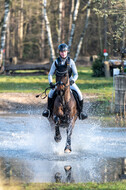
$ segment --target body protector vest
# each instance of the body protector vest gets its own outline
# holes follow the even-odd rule
[[[69,74],[69,78],[70,78],[72,74],[72,70],[70,66],[70,57],[67,57],[64,65],[61,64],[61,59],[59,56],[55,62],[56,69],[56,73],[57,75],[61,75],[61,76],[67,72],[67,70]]]

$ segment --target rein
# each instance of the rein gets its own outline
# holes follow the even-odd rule
[[[41,99],[45,99],[47,97],[47,93],[46,93],[48,89],[52,88],[51,87],[47,87],[44,91],[45,92],[39,93],[41,94],[36,95],[36,98],[41,97]],[[67,80],[66,83],[63,83],[61,80],[55,83],[55,86],[60,85],[64,85],[65,87],[64,92],[65,90],[66,89],[70,86],[70,84],[68,85],[66,85],[68,81],[69,77],[70,76],[67,76]],[[44,97],[41,96],[45,95],[44,96]],[[57,76],[58,76],[58,75],[57,74]]]
[[[45,99],[47,96],[46,91],[52,87],[48,87],[44,90],[45,91],[41,93],[37,95],[36,94],[36,98],[40,97],[43,99]],[[42,97],[43,95],[44,93],[45,95],[46,96]]]

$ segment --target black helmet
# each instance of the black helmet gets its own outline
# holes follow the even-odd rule
[[[68,51],[68,45],[64,43],[63,43],[58,46],[58,50],[62,52],[63,51]]]

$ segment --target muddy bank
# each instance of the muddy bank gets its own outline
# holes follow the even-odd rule
[[[46,103],[47,99],[42,100],[41,98],[36,98],[36,94],[30,93],[0,93],[0,112],[11,112],[27,110],[38,109],[40,110]]]
[[[26,112],[30,113],[31,112],[35,112],[40,113],[46,107],[47,99],[36,98],[36,95],[38,94],[32,93],[0,93],[0,113],[7,112],[16,112],[20,113],[25,112],[26,114]],[[93,114],[100,110],[102,105],[102,111],[106,112],[106,105],[104,108],[104,102],[98,101],[97,102],[97,97],[96,95],[92,95],[90,96],[86,94],[83,94],[84,100],[84,111],[89,113]],[[107,110],[109,110],[108,107]]]

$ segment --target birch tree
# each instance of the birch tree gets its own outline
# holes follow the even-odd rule
[[[90,8],[91,0],[88,1],[87,11],[85,24],[83,30],[81,34],[81,37],[78,44],[77,49],[74,60],[76,62],[77,59],[79,55],[82,45],[83,40],[87,29],[88,27],[89,20],[90,14]]]
[[[41,31],[40,44],[40,57],[43,61],[44,57],[44,49],[45,41],[44,43],[45,37],[45,28],[44,15],[44,6],[42,6],[43,4],[43,0],[40,0],[41,14]]]
[[[69,33],[68,37],[69,37],[72,26],[72,20],[74,8],[74,4],[75,0],[71,0],[71,6],[70,13],[69,26]]]
[[[5,0],[5,7],[4,20],[1,32],[1,54],[3,65],[3,72],[5,69],[5,64],[4,60],[5,56],[5,49],[6,39],[7,27],[9,20],[9,5],[10,1],[9,0]]]
[[[59,0],[59,20],[58,33],[58,42],[60,45],[61,41],[61,37],[62,23],[62,12],[63,4],[63,0]]]
[[[61,32],[62,34],[61,39],[63,43],[65,39],[65,1],[62,1],[62,30],[61,28],[62,31]]]
[[[123,26],[124,24],[123,37],[122,48],[125,48],[126,44],[126,13],[124,13],[124,17]],[[126,11],[126,0],[124,0],[124,8]]]
[[[46,11],[47,4],[47,0],[43,0],[44,10],[44,17],[46,28],[48,39],[50,49],[51,57],[51,61],[54,61],[55,57],[55,51],[54,50],[52,38],[50,25],[49,20],[47,14],[47,9]]]
[[[9,53],[10,49],[10,10],[8,14],[8,19],[7,30],[6,39],[7,37],[6,44],[6,58],[8,59],[10,55],[10,51]]]
[[[77,0],[76,2],[75,9],[73,15],[73,19],[71,31],[69,40],[68,45],[70,50],[71,49],[71,45],[72,45],[73,38],[75,31],[76,22],[77,18],[80,5],[80,0]]]

